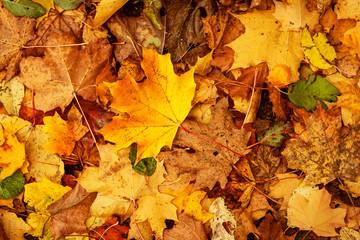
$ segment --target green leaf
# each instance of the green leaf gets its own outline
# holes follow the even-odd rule
[[[10,11],[12,15],[17,16],[26,16],[32,18],[37,18],[45,14],[47,12],[46,11],[40,4],[32,2],[31,0],[2,0],[3,5]]]
[[[22,173],[18,170],[10,176],[0,181],[0,198],[5,199],[10,199],[15,197],[22,192],[25,183],[25,179]]]
[[[286,137],[279,133],[284,130],[289,126],[283,122],[275,122],[274,126],[269,128],[259,139],[258,137],[258,141],[262,141],[264,139],[270,138],[260,144],[273,147],[281,147]],[[276,134],[280,134],[276,136],[275,137]]]
[[[75,9],[84,1],[82,0],[54,0],[54,3],[59,6],[65,10],[70,10]]]
[[[142,159],[134,166],[135,160],[136,162],[137,152],[137,144],[133,144],[130,151],[129,156],[129,158],[133,166],[133,169],[140,174],[145,174],[146,176],[150,176],[155,172],[157,163],[156,162],[155,158],[151,157]]]
[[[340,91],[324,78],[314,75],[309,75],[309,82],[304,79],[299,81],[293,86],[289,86],[288,92],[289,100],[293,103],[298,107],[304,107],[307,111],[311,111],[315,110],[319,100],[323,107],[327,105],[322,101],[334,102],[337,101],[337,96],[341,95]]]

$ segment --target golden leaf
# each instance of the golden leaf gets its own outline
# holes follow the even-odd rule
[[[49,135],[50,139],[48,143],[44,145],[44,149],[51,154],[70,155],[72,152],[76,141],[80,140],[85,134],[88,130],[88,128],[82,125],[82,115],[78,111],[74,105],[68,113],[68,120],[66,121],[61,118],[57,112],[54,116],[48,116],[44,117],[44,122],[45,126],[42,130]]]
[[[138,146],[138,152],[137,161],[143,158],[150,157],[156,157],[162,147],[166,145],[170,147],[180,124],[184,121],[191,108],[191,102],[194,96],[196,85],[194,81],[194,68],[178,77],[174,72],[172,62],[171,64],[170,55],[159,55],[153,50],[143,49],[143,55],[144,59],[142,65],[147,78],[143,83],[137,83],[132,77],[128,76],[123,80],[113,83],[108,84],[112,95],[116,97],[110,106],[121,112],[126,112],[131,116],[128,118],[114,117],[112,122],[99,131],[106,140],[116,143],[116,149],[125,148],[136,142]]]

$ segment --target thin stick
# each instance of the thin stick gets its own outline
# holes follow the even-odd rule
[[[28,46],[22,46],[21,48],[27,49],[32,48],[50,48],[65,47],[73,47],[87,45],[90,43],[88,42],[83,42],[85,43],[71,44],[64,44],[60,45],[44,46],[38,46],[34,45]]]
[[[258,72],[258,70],[256,67],[255,71],[253,85],[250,101],[250,103],[247,110],[244,120],[242,124],[241,129],[243,128],[246,120],[247,120],[250,110],[252,106],[253,99],[255,91],[255,89],[254,89],[256,85]]]

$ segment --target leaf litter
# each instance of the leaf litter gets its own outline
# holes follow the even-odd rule
[[[0,169],[0,236],[6,239],[132,239],[253,239],[348,239],[359,232],[359,139],[360,103],[358,25],[360,0],[326,1],[286,1],[256,0],[243,2],[202,0],[196,1],[132,1],[95,0],[91,1],[13,1],[2,0],[0,4]]]

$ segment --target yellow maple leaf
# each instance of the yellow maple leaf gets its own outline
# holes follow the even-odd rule
[[[126,112],[130,115],[129,119],[118,116],[114,117],[112,122],[108,124],[98,132],[104,135],[104,139],[116,143],[116,149],[125,148],[136,142],[138,146],[138,150],[137,161],[143,158],[150,157],[156,157],[162,147],[166,145],[170,147],[180,124],[184,121],[191,108],[191,102],[194,96],[196,85],[194,81],[194,68],[189,71],[179,76],[174,73],[173,66],[170,59],[170,55],[159,55],[153,50],[143,49],[143,57],[142,68],[144,69],[147,79],[142,83],[137,83],[132,77],[128,76],[122,80],[108,85],[112,95],[116,96],[111,106],[121,112]]]
[[[88,130],[88,128],[82,125],[82,116],[74,105],[68,113],[68,120],[66,121],[61,118],[56,111],[54,116],[47,116],[43,119],[45,126],[42,130],[49,135],[50,141],[44,145],[44,149],[51,154],[70,155],[73,150],[76,141],[80,140],[85,134]]]
[[[360,56],[360,33],[359,35],[360,29],[360,24],[358,21],[356,25],[354,28],[352,28],[345,32],[344,36],[341,39],[342,43],[348,47],[355,53],[359,56]]]
[[[135,221],[142,222],[148,220],[151,226],[152,230],[156,232],[160,236],[162,236],[163,231],[166,227],[165,220],[170,219],[178,221],[176,212],[176,208],[171,202],[174,197],[162,193],[158,193],[154,195],[149,195],[141,197],[138,201],[139,208],[134,213],[135,217]]]
[[[0,175],[0,180],[1,180],[13,174],[17,170],[23,166],[25,162],[25,144],[19,141],[15,134],[21,129],[25,127],[30,125],[30,123],[20,118],[16,117],[12,117],[5,115],[1,114],[0,117],[0,166],[1,170]]]
[[[189,184],[185,189],[178,191],[172,191],[164,188],[164,192],[169,194],[175,197],[175,199],[171,202],[178,208],[178,212],[181,212],[193,217],[198,220],[202,221],[203,224],[215,216],[214,214],[208,212],[204,209],[203,208],[200,203],[203,198],[204,198],[206,194],[207,193],[201,190],[197,190],[193,192],[190,194],[191,191],[194,184]]]
[[[331,196],[324,188],[320,190],[313,190],[310,195],[309,199],[307,199],[297,192],[292,196],[289,202],[288,215],[288,225],[298,227],[302,230],[311,230],[319,236],[329,237],[339,235],[335,232],[335,228],[346,225],[344,220],[347,210],[339,208],[334,209],[330,208]]]
[[[303,56],[302,50],[300,46],[300,33],[293,31],[280,31],[281,23],[273,16],[271,11],[260,11],[254,10],[253,12],[239,15],[234,15],[246,26],[245,33],[241,35],[234,41],[227,45],[235,51],[234,62],[231,69],[244,68],[266,61],[271,72],[276,65],[283,64],[291,68],[292,82],[295,82],[298,78],[298,69]]]

